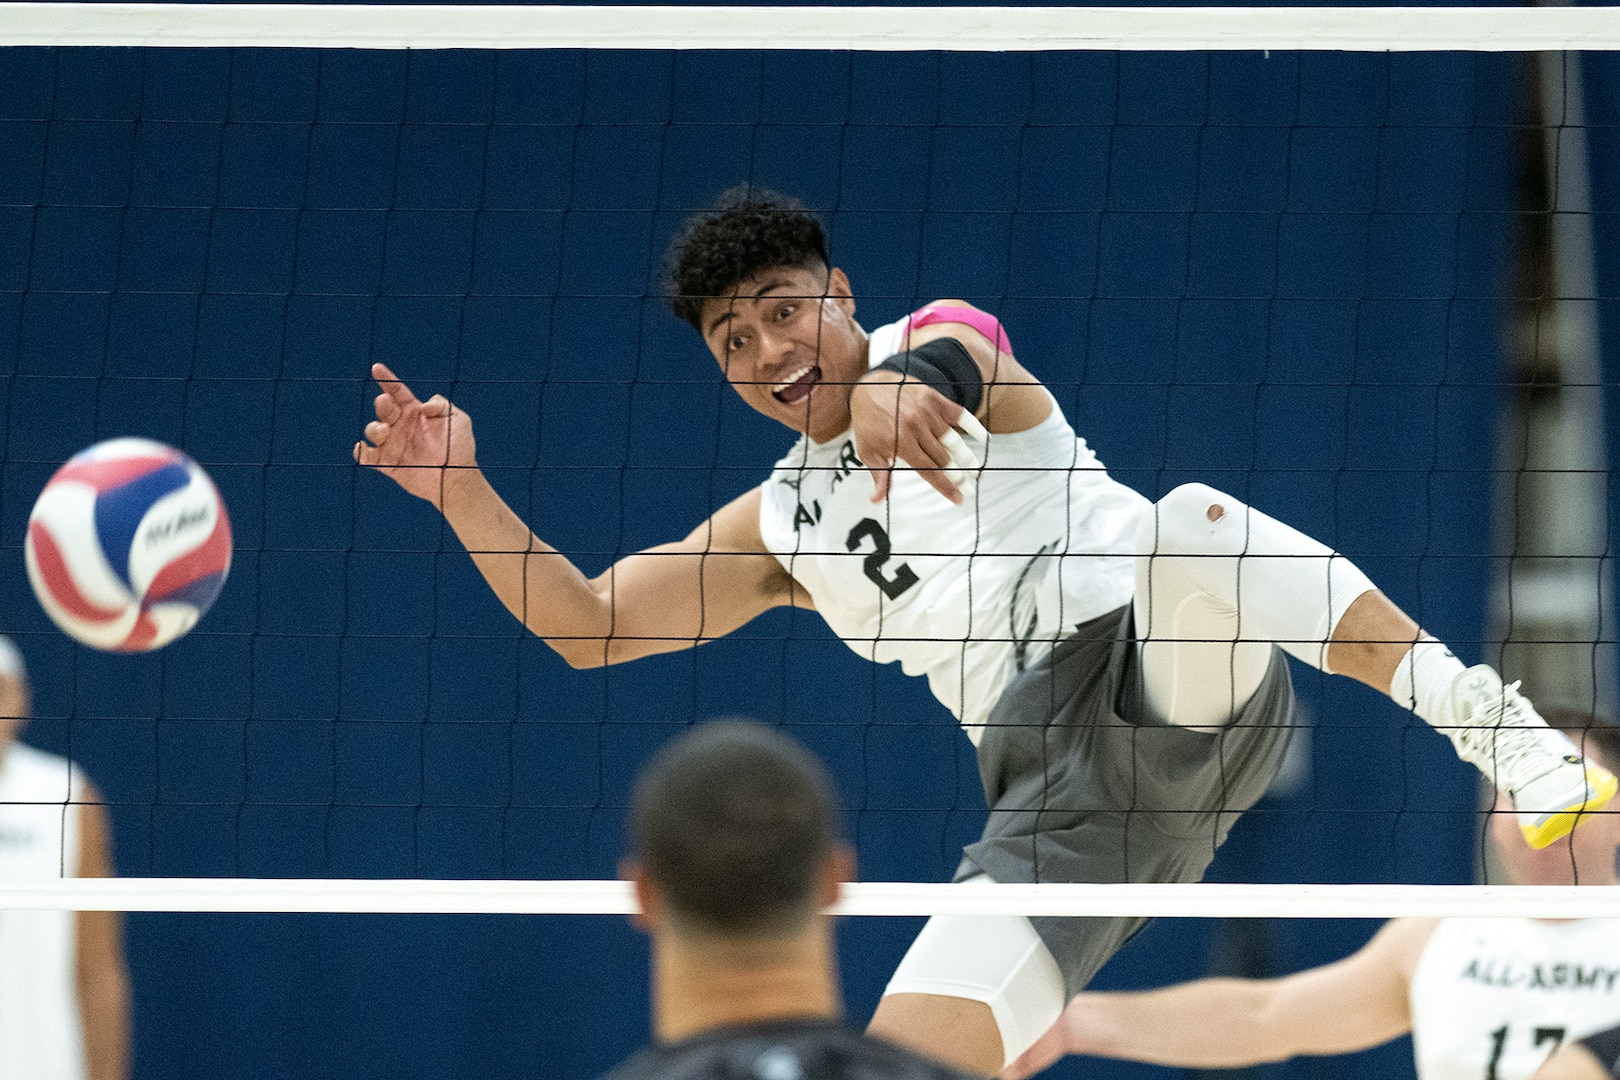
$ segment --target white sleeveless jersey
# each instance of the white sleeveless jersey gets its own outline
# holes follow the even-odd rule
[[[1597,919],[1557,922],[1521,919],[1457,918],[1439,921],[1420,958],[1411,983],[1410,1000],[1417,1074],[1420,1080],[1528,1080],[1556,1047],[1620,1023],[1620,920]]]
[[[76,919],[72,911],[0,911],[0,1080],[83,1080],[85,1074],[82,1031],[76,986]],[[69,800],[80,798],[79,786],[69,775],[77,770],[65,759],[13,742],[0,758],[0,882],[38,881],[76,876],[80,849],[80,809]]]
[[[760,526],[765,545],[810,596],[827,624],[856,652],[876,662],[899,662],[908,675],[927,675],[933,694],[959,718],[974,741],[1008,681],[1079,624],[1128,603],[1134,594],[1134,538],[1138,517],[1149,504],[1141,495],[1111,479],[1082,439],[1078,439],[1054,401],[1051,416],[1028,432],[990,435],[987,445],[968,440],[984,465],[975,497],[955,506],[909,469],[896,470],[886,503],[872,504],[873,482],[855,454],[852,432],[819,444],[803,436],[763,485]],[[869,363],[875,365],[897,352],[905,320],[872,332]]]

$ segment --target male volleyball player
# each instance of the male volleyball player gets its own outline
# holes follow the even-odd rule
[[[1620,919],[1404,918],[1388,922],[1360,951],[1336,963],[1275,980],[1205,979],[1143,993],[1081,993],[1068,1005],[1058,1023],[1004,1073],[1004,1080],[1025,1080],[1069,1052],[1204,1069],[1234,1068],[1306,1055],[1342,1054],[1370,1048],[1411,1032],[1418,1080],[1527,1080],[1559,1045],[1620,1024]],[[1487,832],[1511,884],[1616,886],[1620,845],[1620,811],[1599,811],[1572,833],[1537,851],[1521,843],[1508,801],[1499,798]],[[1547,709],[1548,720],[1582,740],[1591,757],[1620,769],[1620,726],[1573,710]]]
[[[129,987],[121,941],[121,916],[118,912],[0,911],[0,1080],[126,1080],[129,1073]],[[70,876],[112,876],[110,825],[98,794],[69,761],[14,741],[30,712],[30,689],[22,656],[10,639],[0,636],[0,881],[22,882]]]
[[[1620,1025],[1558,1049],[1536,1073],[1533,1080],[1620,1080]]]
[[[653,1021],[657,1043],[610,1073],[607,1080],[965,1080],[968,1076],[884,1041],[850,1032],[843,1024],[829,906],[853,872],[853,853],[838,840],[832,785],[817,760],[786,736],[756,723],[726,720],[697,727],[664,747],[639,777],[631,803],[632,856],[624,862],[624,875],[633,881],[641,912],[638,922],[651,937]]]
[[[478,469],[471,420],[439,395],[422,402],[382,364],[372,369],[383,390],[354,457],[440,508],[491,587],[514,615],[578,668],[691,647],[728,633],[775,605],[812,606],[857,653],[922,675],[975,741],[991,814],[981,840],[968,847],[958,876],[1010,881],[1196,881],[1236,815],[1262,795],[1284,752],[1293,694],[1280,648],[1314,666],[1362,681],[1417,711],[1515,801],[1527,839],[1545,845],[1569,830],[1577,812],[1612,798],[1615,777],[1592,766],[1488,667],[1465,667],[1380,593],[1359,569],[1318,542],[1210,487],[1189,483],[1153,503],[1111,479],[1039,381],[1020,364],[1006,332],[991,314],[943,300],[870,333],[858,323],[849,279],[829,262],[820,224],[788,198],[735,193],[690,222],[671,252],[672,306],[700,335],[746,404],[801,436],[768,477],[678,541],[627,557],[589,580],[508,508]],[[1030,919],[933,918],[900,966],[873,1020],[873,1030],[988,1075],[1029,1046],[1141,921]]]

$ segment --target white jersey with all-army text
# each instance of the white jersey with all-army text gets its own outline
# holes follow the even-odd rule
[[[886,502],[872,503],[873,481],[856,454],[851,431],[822,444],[804,436],[776,466],[762,489],[761,529],[764,543],[811,598],[825,621],[852,649],[876,662],[899,662],[908,675],[927,675],[933,694],[957,716],[974,741],[1008,681],[1077,625],[1130,602],[1136,588],[1133,550],[1137,521],[1148,500],[1109,477],[1096,456],[1074,432],[1054,400],[1051,416],[1031,430],[967,440],[984,465],[975,494],[959,507],[907,468],[896,469]],[[870,336],[870,363],[876,365],[898,351],[905,320],[875,330]]]
[[[1552,921],[1504,918],[1452,918],[1439,921],[1421,956],[1411,982],[1410,1001],[1417,1075],[1422,1080],[1528,1080],[1557,1047],[1620,1023],[1620,920]]]
[[[0,1080],[84,1080],[85,1067],[76,975],[76,915],[71,911],[0,910]],[[70,761],[15,742],[0,753],[0,883],[38,883],[78,874],[82,793]]]

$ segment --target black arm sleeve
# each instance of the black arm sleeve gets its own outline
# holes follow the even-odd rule
[[[1595,1055],[1611,1076],[1620,1077],[1620,1027],[1616,1027],[1581,1040],[1581,1044]]]
[[[908,378],[926,384],[975,415],[983,397],[983,378],[978,366],[962,343],[954,338],[942,337],[895,355],[879,364],[874,368],[900,372]]]

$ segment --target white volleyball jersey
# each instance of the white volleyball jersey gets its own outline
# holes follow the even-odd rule
[[[0,911],[0,1080],[84,1080],[85,1068],[76,976],[76,917],[72,911]],[[0,758],[0,882],[45,881],[77,875],[80,847],[79,785],[70,775],[77,770],[66,760],[14,742]]]
[[[1620,920],[1539,921],[1526,919],[1457,918],[1440,920],[1424,949],[1411,982],[1410,1001],[1417,1074],[1420,1080],[1528,1080],[1556,1047],[1620,1023]]]
[[[975,496],[958,507],[907,468],[896,469],[886,503],[872,503],[873,480],[857,458],[851,431],[819,445],[804,435],[763,484],[760,528],[766,546],[809,594],[826,623],[856,652],[878,663],[899,662],[908,675],[927,675],[933,694],[959,718],[974,741],[1008,681],[1077,625],[1130,602],[1135,588],[1134,535],[1146,498],[1108,477],[1101,462],[1074,432],[1054,400],[1051,416],[1031,430],[968,441],[984,465]],[[905,320],[875,330],[870,336],[870,363],[876,365],[898,351]]]

